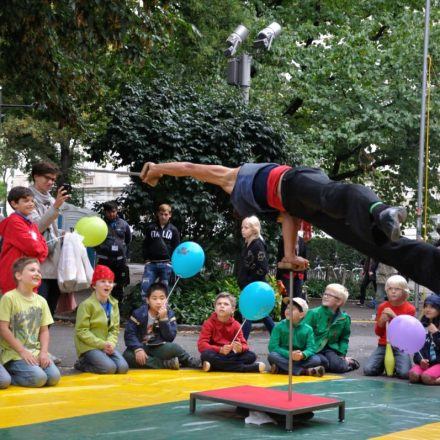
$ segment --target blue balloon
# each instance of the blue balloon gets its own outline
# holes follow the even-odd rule
[[[239,298],[239,309],[241,314],[248,320],[254,321],[264,318],[270,314],[275,304],[275,294],[273,288],[267,283],[260,281],[256,281],[246,286],[242,291]]]
[[[181,243],[174,251],[171,260],[171,264],[174,271],[180,278],[188,278],[197,274],[201,269],[205,260],[205,255],[201,246],[194,242],[189,241]]]

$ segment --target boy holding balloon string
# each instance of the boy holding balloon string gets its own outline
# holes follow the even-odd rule
[[[203,363],[203,370],[206,372],[211,370],[237,372],[258,372],[262,373],[266,370],[264,362],[256,362],[256,355],[249,348],[246,340],[243,335],[241,328],[240,323],[233,318],[236,304],[236,300],[234,296],[226,292],[219,293],[215,300],[215,311],[211,315],[204,323],[201,330],[198,341],[198,349],[201,354],[201,359]]]
[[[167,298],[167,287],[161,283],[153,283],[149,288],[146,295],[146,303],[132,312],[124,333],[124,338],[127,348],[123,354],[130,368],[171,369],[177,370],[181,367],[200,368],[201,364],[199,360],[192,357],[178,344],[174,342],[177,332],[177,326],[174,312],[169,308]]]
[[[387,341],[387,323],[397,316],[402,315],[406,315],[415,316],[415,307],[407,301],[409,294],[409,287],[407,281],[401,275],[394,275],[389,277],[385,285],[388,300],[381,304],[378,309],[375,332],[379,337],[378,346],[368,359],[364,369],[365,376],[377,376],[383,374],[385,367],[385,357]],[[400,378],[407,379],[411,365],[411,360],[409,355],[395,347],[391,347],[395,361],[395,375]]]

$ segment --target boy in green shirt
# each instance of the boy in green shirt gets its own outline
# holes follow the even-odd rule
[[[301,298],[296,297],[292,299],[292,304],[287,307],[285,311],[285,315],[286,319],[278,323],[272,331],[268,348],[269,352],[268,360],[271,365],[271,373],[288,373],[289,355],[292,359],[292,371],[293,375],[323,376],[325,370],[320,364],[320,359],[315,353],[315,342],[312,328],[303,322],[303,318],[307,315],[308,306],[305,300]],[[289,320],[291,318],[293,327],[292,352],[289,354]],[[285,298],[286,302],[289,303],[289,298]]]
[[[4,294],[0,302],[0,348],[2,349],[0,361],[11,376],[12,384],[25,387],[55,386],[60,380],[60,372],[51,360],[48,353],[49,339],[49,326],[53,321],[49,308],[45,299],[33,291],[41,284],[40,264],[36,258],[21,257],[12,266],[13,275],[17,285],[16,289],[10,291]]]
[[[309,311],[304,320],[313,330],[316,346],[316,352],[327,372],[340,373],[344,373],[359,368],[359,363],[354,359],[346,356],[349,341],[351,320],[350,316],[340,308],[346,303],[349,294],[346,288],[342,285],[335,283],[327,285],[322,298],[322,305]]]

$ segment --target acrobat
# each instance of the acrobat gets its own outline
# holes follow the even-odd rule
[[[298,270],[308,267],[308,261],[295,255],[294,242],[302,219],[317,227],[336,239],[377,260],[394,267],[404,275],[436,292],[440,292],[440,250],[430,244],[401,237],[400,225],[406,218],[406,209],[402,207],[395,207],[384,204],[371,189],[362,185],[332,181],[321,169],[302,167],[293,167],[271,163],[247,163],[239,167],[233,168],[217,165],[208,165],[185,162],[156,163],[146,162],[141,172],[142,181],[154,187],[164,175],[178,177],[189,177],[219,186],[230,195],[232,205],[242,217],[256,215],[275,219],[281,214],[284,243],[284,261],[290,263]]]

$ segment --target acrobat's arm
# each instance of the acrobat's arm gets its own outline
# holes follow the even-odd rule
[[[229,194],[233,191],[239,168],[231,168],[218,165],[211,165],[197,164],[189,162],[173,162],[156,164],[152,162],[147,162],[144,165],[140,176],[143,182],[155,187],[159,180],[163,175],[167,175],[175,177],[192,177],[198,180],[220,186],[223,190]]]
[[[284,245],[284,256],[282,260],[284,262],[291,263],[295,271],[302,271],[306,270],[309,266],[309,261],[306,259],[296,255],[295,246],[296,248],[297,235],[300,228],[301,220],[297,218],[292,216],[286,212],[281,212],[282,230]]]

